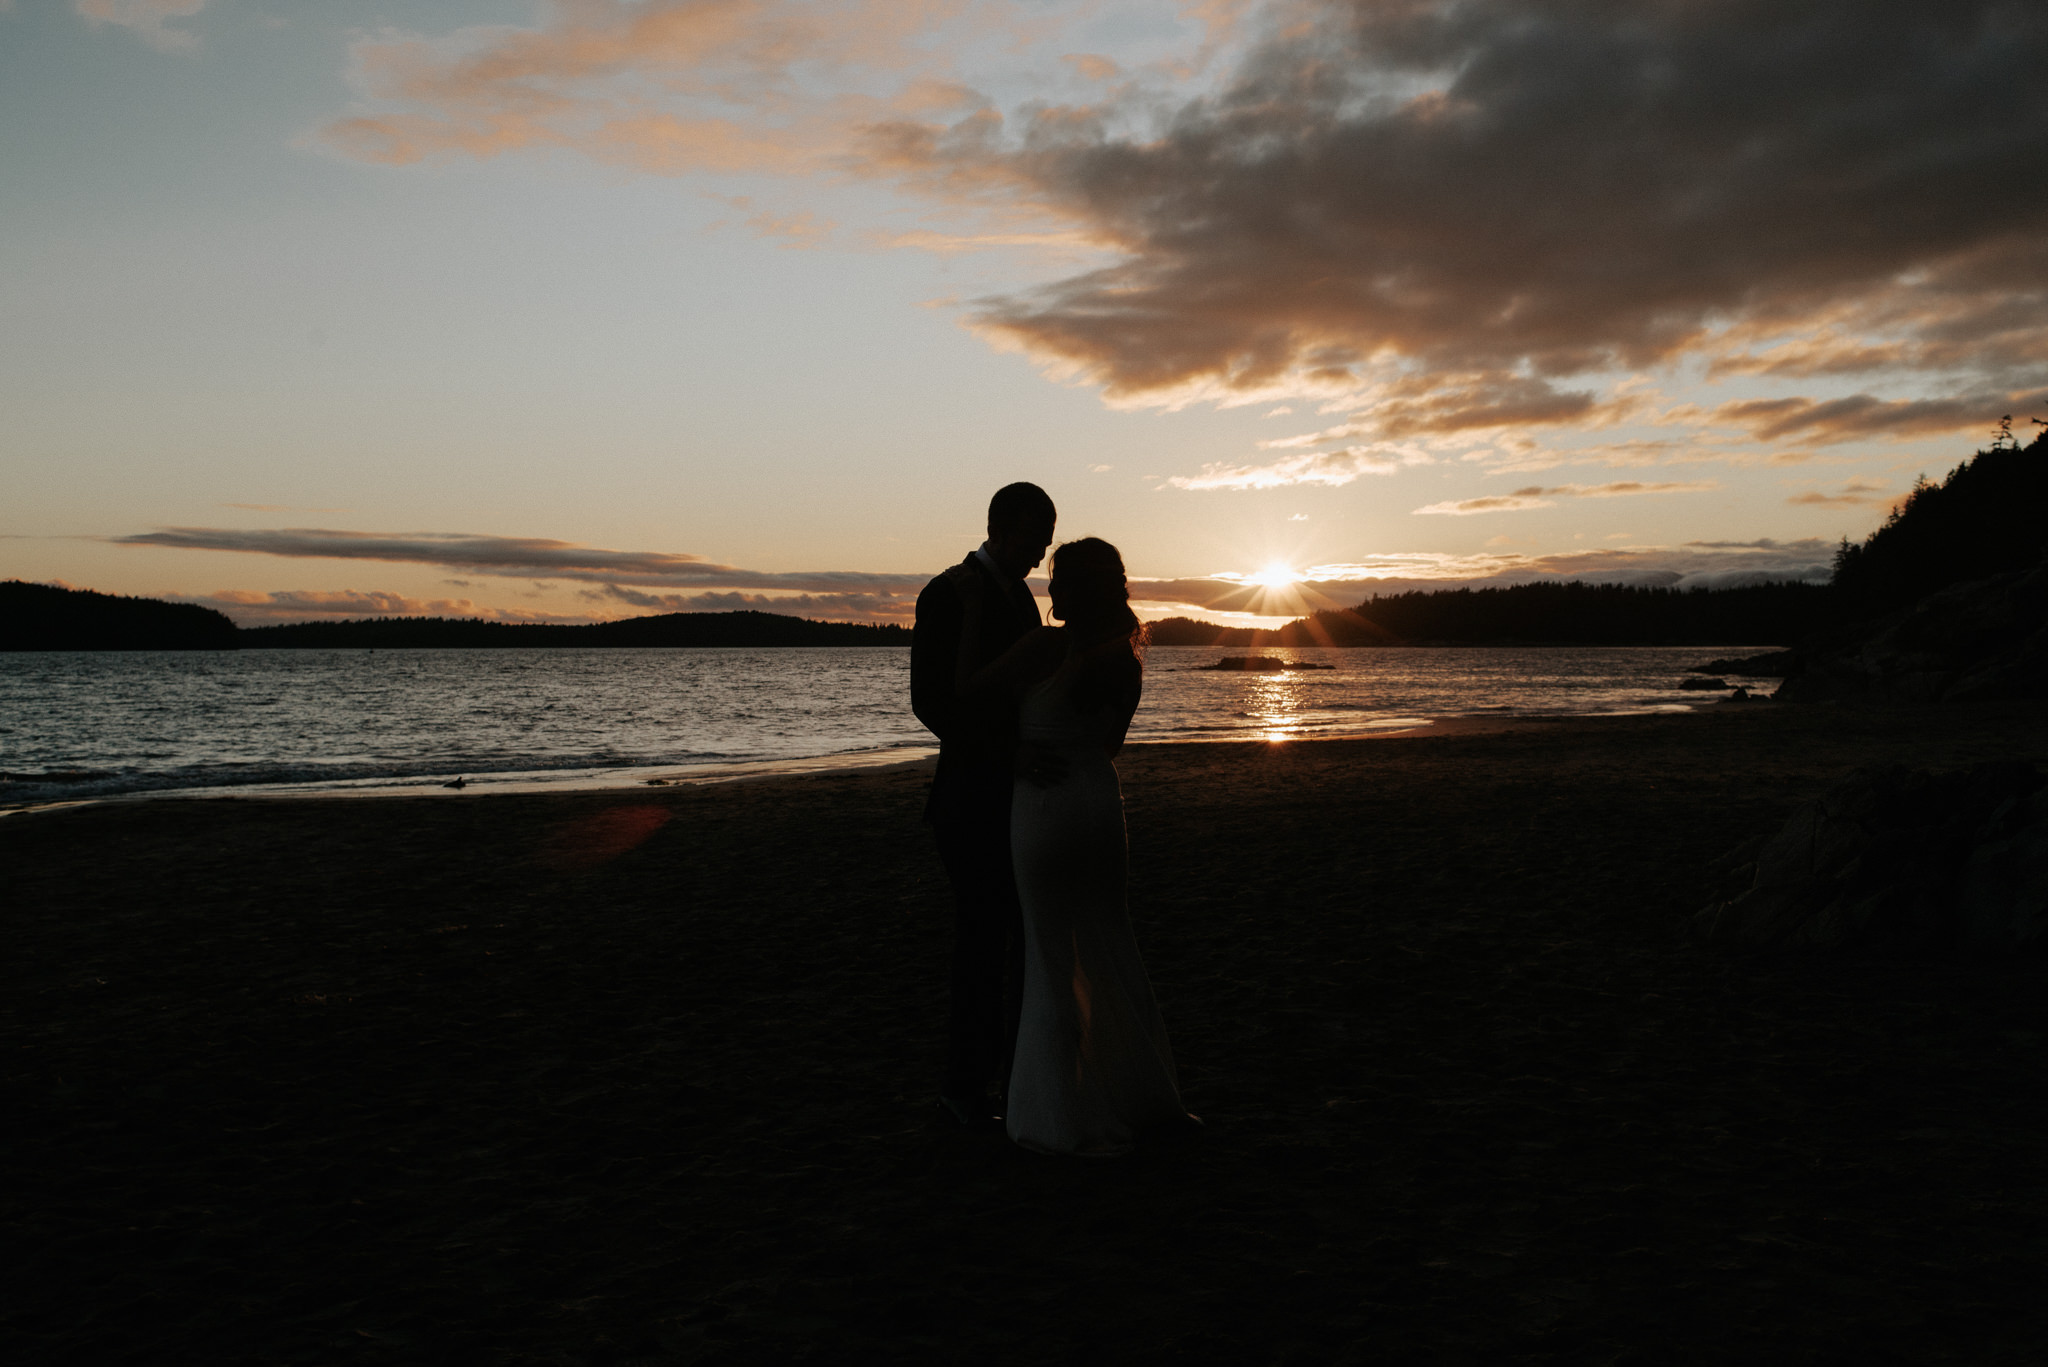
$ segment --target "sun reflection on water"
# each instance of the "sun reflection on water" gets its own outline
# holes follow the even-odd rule
[[[1289,740],[1306,733],[1303,714],[1307,709],[1307,691],[1293,672],[1247,674],[1248,685],[1243,711],[1258,738],[1270,742]]]

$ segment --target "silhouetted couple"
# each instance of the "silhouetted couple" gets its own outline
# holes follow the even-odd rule
[[[1144,1130],[1196,1126],[1180,1102],[1170,1046],[1132,932],[1126,901],[1127,848],[1120,790],[1113,762],[1140,698],[1139,623],[1129,607],[1124,568],[1116,548],[1094,537],[1063,544],[1053,553],[1050,584],[1053,626],[1044,626],[1024,577],[1042,561],[1054,535],[1055,508],[1043,489],[1021,482],[998,490],[988,509],[988,540],[925,587],[918,600],[912,664],[912,710],[940,740],[941,752],[926,811],[957,902],[949,1051],[940,1104],[965,1127],[1004,1127],[1018,1144],[1044,1152],[1104,1156],[1126,1152]]]

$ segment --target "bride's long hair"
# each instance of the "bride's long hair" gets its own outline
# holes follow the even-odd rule
[[[1061,617],[1079,649],[1091,658],[1079,683],[1079,700],[1087,711],[1108,701],[1120,676],[1127,677],[1132,664],[1141,669],[1146,632],[1130,606],[1125,566],[1116,547],[1101,538],[1086,537],[1060,545],[1052,555],[1051,576],[1060,586]]]

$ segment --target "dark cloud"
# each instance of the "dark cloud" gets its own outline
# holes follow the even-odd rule
[[[1383,417],[1401,431],[1585,420],[1592,401],[1558,380],[1807,339],[1762,367],[1789,374],[1898,373],[1979,393],[2037,387],[2048,372],[2048,84],[2048,8],[2028,0],[1405,0],[1286,7],[1225,90],[1182,106],[1161,134],[1118,134],[1116,121],[1047,110],[1001,148],[969,126],[878,125],[873,156],[935,186],[996,184],[1065,211],[1122,254],[1114,265],[982,305],[977,326],[1117,395],[1241,394],[1284,383],[1341,385],[1391,364],[1429,394],[1395,401]],[[1837,434],[1944,430],[1983,421],[1981,408],[1856,399],[1801,400],[1760,430],[1837,440]]]
[[[1346,483],[1411,459],[1386,443],[1454,444],[1490,432],[1600,428],[1647,418],[1813,445],[1979,429],[2048,389],[2048,7],[2035,0],[1232,0],[1183,8],[1206,35],[1198,55],[1127,70],[1067,51],[1075,100],[1009,107],[973,86],[968,60],[998,34],[1020,63],[1065,21],[1030,9],[793,1],[552,0],[529,27],[488,25],[428,38],[386,34],[357,43],[355,79],[367,103],[320,135],[345,154],[390,164],[563,149],[653,175],[765,170],[818,183],[884,181],[927,199],[949,231],[890,232],[880,239],[941,249],[1033,243],[1104,249],[1101,268],[975,304],[973,327],[1118,400],[1170,403],[1300,391],[1354,416],[1341,449],[1222,463],[1172,482],[1191,489]],[[1686,383],[1749,379],[1743,402],[1654,413],[1654,393],[1621,380],[1661,369]],[[826,225],[732,200],[763,233],[804,236]],[[1812,392],[1756,401],[1757,380]]]
[[[1908,436],[1946,432],[1974,426],[1988,426],[1988,415],[2011,398],[2002,394],[1983,394],[1946,399],[1885,401],[1865,393],[1823,402],[1800,398],[1741,401],[1723,405],[1713,414],[1717,419],[1748,427],[1759,440],[1771,441],[1790,436],[1818,444],[1838,443],[1877,435]]]
[[[435,565],[489,576],[524,579],[544,578],[646,587],[773,590],[798,593],[916,594],[930,576],[842,571],[804,572],[761,572],[713,563],[692,554],[614,551],[548,539],[499,537],[452,533],[385,534],[325,529],[271,529],[170,528],[113,539],[116,544],[233,552],[293,558],[338,559]]]

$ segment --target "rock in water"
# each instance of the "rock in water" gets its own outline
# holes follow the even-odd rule
[[[1211,671],[1231,670],[1236,671],[1277,672],[1287,668],[1286,662],[1278,658],[1261,656],[1225,656],[1215,664],[1195,667],[1200,670]]]
[[[1802,806],[1739,872],[1748,880],[1744,890],[1699,912],[1693,920],[1696,937],[1709,941],[1780,947],[1995,951],[2048,946],[2048,796],[2042,777],[2029,763],[2001,762],[1940,776],[1901,768],[1859,771],[1826,794]]]

